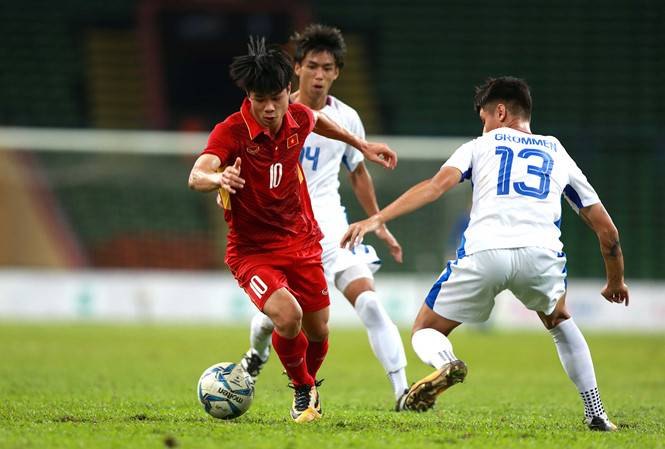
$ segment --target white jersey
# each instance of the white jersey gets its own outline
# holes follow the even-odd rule
[[[563,246],[560,240],[561,198],[562,193],[575,210],[600,202],[598,196],[582,172],[557,139],[551,136],[535,135],[504,127],[491,131],[459,147],[443,166],[457,167],[462,173],[462,180],[471,179],[473,190],[473,201],[469,224],[464,233],[458,257],[489,249],[532,247],[540,247],[560,252]]]
[[[300,161],[305,177],[315,217],[324,235],[321,244],[323,248],[322,259],[326,275],[330,279],[333,274],[360,263],[367,264],[374,270],[378,268],[380,261],[372,247],[363,247],[362,251],[349,251],[338,247],[341,238],[348,227],[348,223],[344,206],[341,204],[339,174],[342,165],[351,173],[364,158],[361,152],[355,148],[342,142],[311,133],[305,140],[300,157]],[[320,111],[340,126],[364,139],[365,131],[358,114],[354,109],[332,96],[328,96],[325,107]]]
[[[314,214],[326,238],[339,234],[340,240],[348,225],[344,208],[341,203],[339,192],[339,172],[342,165],[350,172],[354,171],[364,158],[361,152],[355,148],[342,142],[311,133],[306,139],[301,151],[300,160],[305,176]],[[361,121],[356,111],[339,100],[332,96],[328,96],[325,107],[320,111],[340,126],[352,133],[364,138],[365,132]]]

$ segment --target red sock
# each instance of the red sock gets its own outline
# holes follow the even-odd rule
[[[322,341],[318,342],[314,341],[309,341],[306,356],[307,368],[310,375],[313,379],[316,379],[316,375],[324,360],[328,351],[328,340],[327,338]]]
[[[276,331],[272,332],[272,341],[273,347],[294,385],[314,385],[314,380],[308,372],[306,357],[308,345],[308,341],[302,330],[294,339],[288,339],[279,335]]]

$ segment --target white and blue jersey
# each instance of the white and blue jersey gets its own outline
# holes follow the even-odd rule
[[[560,240],[561,198],[562,193],[575,210],[600,202],[598,196],[580,169],[555,137],[529,134],[510,128],[498,128],[459,147],[444,165],[454,167],[462,171],[462,179],[470,179],[473,184],[473,200],[469,225],[464,234],[459,256],[489,249],[516,248],[532,246],[545,248],[560,252],[563,246]]]
[[[331,280],[334,274],[360,263],[368,264],[373,271],[379,268],[380,262],[373,248],[364,245],[354,248],[353,252],[339,247],[341,238],[348,228],[348,223],[345,209],[341,202],[339,191],[340,184],[339,177],[341,167],[352,173],[364,159],[360,151],[346,143],[321,136],[312,132],[306,139],[300,154],[300,161],[305,177],[315,217],[324,235],[321,244],[323,248],[322,260],[327,278]],[[359,116],[355,110],[333,96],[328,96],[325,107],[320,111],[344,129],[364,139],[365,131]]]
[[[560,238],[561,198],[562,193],[577,212],[582,208],[599,202],[598,196],[582,172],[556,138],[526,133],[510,128],[499,128],[469,142],[457,149],[444,165],[454,167],[461,171],[463,180],[470,179],[473,184],[473,200],[469,224],[463,235],[462,245],[458,252],[458,259],[448,263],[432,287],[425,300],[426,305],[439,315],[458,322],[482,322],[488,318],[494,305],[495,296],[503,290],[510,290],[528,309],[550,314],[566,290],[566,258]]]

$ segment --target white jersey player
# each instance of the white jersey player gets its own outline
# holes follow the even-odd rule
[[[354,308],[367,330],[371,348],[387,373],[398,405],[408,389],[405,371],[406,356],[399,332],[384,309],[374,289],[373,274],[381,263],[372,247],[363,245],[350,250],[341,248],[338,243],[348,226],[346,215],[339,193],[339,175],[341,166],[347,170],[355,195],[369,216],[378,211],[372,180],[364,164],[362,154],[354,148],[343,143],[310,133],[304,144],[300,158],[315,216],[324,235],[322,260],[328,281],[341,291]],[[295,36],[295,72],[299,79],[299,91],[292,93],[292,101],[300,103],[326,115],[342,127],[364,138],[364,128],[356,111],[328,93],[343,64],[345,45],[340,31],[334,28],[313,24],[301,34]],[[273,324],[265,315],[259,314],[252,319],[250,335],[251,347],[240,362],[254,379],[268,358]],[[401,263],[402,253],[400,245],[384,225],[376,230],[376,235],[386,243],[395,259]]]
[[[454,355],[448,334],[462,322],[481,322],[488,319],[497,294],[508,288],[528,309],[535,311],[552,335],[563,367],[578,389],[584,402],[586,423],[592,430],[611,431],[617,428],[608,419],[599,396],[593,365],[588,347],[565,305],[566,281],[565,257],[560,239],[561,199],[562,194],[599,237],[608,281],[601,293],[608,301],[628,304],[628,290],[624,282],[623,258],[617,230],[589,182],[558,140],[551,136],[533,135],[530,130],[531,98],[528,86],[519,78],[503,77],[489,80],[476,89],[476,106],[483,124],[484,135],[459,147],[435,176],[413,187],[386,208],[367,220],[352,224],[342,240],[342,246],[359,242],[365,233],[396,217],[416,209],[434,200],[465,179],[473,182],[473,200],[470,219],[457,259],[449,262],[430,290],[413,326],[412,345],[419,358],[437,370],[412,386],[404,399],[406,409],[427,410],[433,406],[438,395],[454,384],[463,381],[467,372],[467,366]]]
[[[351,174],[363,164],[364,158],[358,150],[346,144],[312,133],[306,140],[300,155],[300,163],[305,175],[315,217],[324,235],[321,244],[323,248],[322,262],[329,281],[334,282],[343,293],[348,282],[340,280],[345,270],[356,265],[362,267],[364,277],[371,278],[371,274],[363,268],[368,266],[371,272],[376,272],[380,266],[381,262],[373,248],[366,245],[350,250],[339,247],[339,241],[348,228],[345,208],[341,203],[339,174],[342,166]],[[320,111],[349,131],[364,138],[365,132],[361,121],[356,111],[335,97],[328,95],[324,106]]]

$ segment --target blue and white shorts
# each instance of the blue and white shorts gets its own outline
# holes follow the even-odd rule
[[[445,318],[460,322],[483,322],[488,319],[494,306],[495,297],[502,291],[508,289],[529,309],[548,315],[552,313],[558,301],[566,291],[566,254],[539,247],[524,247],[520,248],[483,250],[453,261],[449,261],[427,296],[425,302],[434,312]]]

